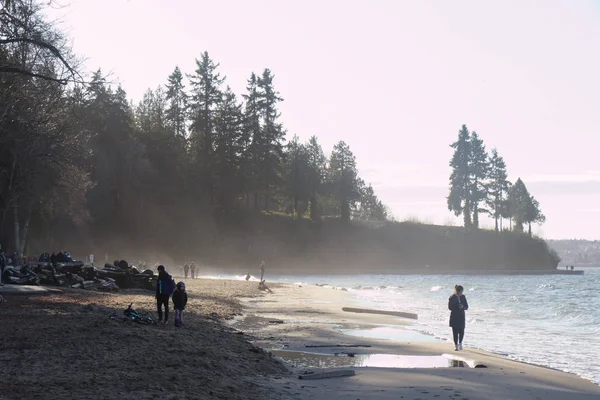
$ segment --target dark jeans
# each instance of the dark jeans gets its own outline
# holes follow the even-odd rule
[[[165,322],[168,321],[169,311],[169,295],[165,294],[159,294],[157,297],[157,309],[159,320],[160,321],[162,321],[162,305],[164,305],[165,311]]]
[[[462,343],[464,336],[464,328],[458,328],[452,327],[454,343],[455,343],[456,346],[458,343]]]

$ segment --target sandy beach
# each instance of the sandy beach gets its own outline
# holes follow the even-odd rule
[[[284,285],[273,289],[273,293],[263,297],[243,300],[245,318],[234,321],[233,326],[244,331],[257,346],[285,351],[275,353],[298,365],[290,378],[276,381],[284,391],[285,398],[296,399],[460,399],[464,400],[493,399],[600,399],[600,387],[575,375],[537,366],[511,361],[483,351],[467,348],[456,353],[452,344],[439,342],[433,338],[421,337],[413,332],[400,328],[411,321],[396,317],[343,312],[342,307],[356,306],[347,292],[314,286]],[[335,365],[339,369],[363,360],[380,365],[376,367],[353,367],[356,376],[309,380],[301,380],[297,377],[314,365]],[[467,361],[486,366],[486,368],[457,367],[437,368],[386,368],[407,360],[415,365],[439,358],[443,354],[462,357]],[[342,333],[344,329],[369,329],[393,331],[395,340],[352,336]],[[340,347],[339,345],[357,345],[370,347]],[[418,357],[394,357],[393,354]],[[330,354],[324,357],[309,353]],[[298,351],[306,354],[290,353],[286,351]],[[468,347],[468,328],[466,343]]]
[[[154,294],[147,291],[125,290],[114,293],[102,293],[68,288],[61,294],[29,296],[5,296],[6,302],[0,310],[0,399],[238,399],[242,400],[280,398],[271,387],[273,378],[288,375],[288,370],[282,364],[247,342],[243,335],[237,334],[224,326],[221,322],[242,312],[238,299],[242,296],[261,296],[254,282],[199,280],[187,280],[189,300],[184,316],[184,326],[178,329],[173,326],[173,312],[169,324],[164,326],[149,326],[111,321],[108,317],[114,312],[121,312],[133,301],[134,308],[156,317]]]
[[[130,290],[108,293],[71,289],[45,295],[29,296],[5,296],[7,301],[0,309],[0,399],[122,399],[315,399],[469,399],[597,399],[600,395],[600,387],[573,375],[549,369],[509,361],[482,351],[466,349],[459,355],[485,364],[487,368],[450,367],[442,368],[409,368],[357,367],[364,360],[394,367],[399,362],[422,363],[453,352],[450,344],[423,338],[400,328],[411,321],[394,317],[342,312],[342,306],[355,306],[347,292],[313,286],[271,284],[272,293],[258,291],[256,282],[198,279],[186,281],[190,300],[185,313],[185,326],[179,329],[170,324],[165,326],[146,326],[112,321],[107,317],[114,312],[121,312],[132,301],[135,308],[156,317],[153,292]],[[303,381],[297,377],[310,369],[310,363],[355,370],[355,376]],[[396,341],[346,335],[342,329],[366,329],[375,327],[396,330]],[[278,357],[296,353],[278,353],[276,349],[295,350],[307,353],[292,360],[308,363],[297,367],[282,363]],[[341,347],[337,345],[358,345],[370,347]],[[260,349],[273,349],[274,356]],[[326,357],[309,353],[331,354]]]

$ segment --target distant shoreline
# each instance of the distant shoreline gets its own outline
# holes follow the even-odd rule
[[[370,269],[362,271],[358,271],[353,268],[345,270],[337,268],[334,270],[322,269],[317,271],[310,269],[302,269],[298,268],[282,269],[274,268],[267,271],[266,278],[270,275],[283,276],[300,276],[304,275],[317,276],[345,276],[368,275],[466,275],[566,275],[584,275],[585,271],[583,269],[567,270],[556,269],[550,270],[451,270],[434,270],[427,268],[416,270],[395,270],[397,271]],[[244,271],[236,268],[235,271],[245,275]]]

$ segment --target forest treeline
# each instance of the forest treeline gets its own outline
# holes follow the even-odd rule
[[[327,155],[314,135],[306,143],[286,132],[278,108],[283,99],[276,89],[274,73],[269,69],[249,74],[245,91],[236,95],[230,88],[217,63],[206,52],[199,54],[194,71],[181,71],[176,65],[160,87],[148,90],[138,104],[132,104],[122,87],[112,85],[100,70],[88,76],[68,44],[68,38],[43,16],[47,2],[31,0],[0,0],[0,242],[6,250],[30,254],[66,249],[75,254],[95,253],[98,258],[140,257],[179,262],[190,257],[216,265],[243,265],[244,261],[266,258],[281,267],[297,265],[303,270],[321,271],[322,266],[376,270],[404,268],[552,268],[556,261],[543,241],[513,232],[495,232],[388,222],[386,208],[370,186],[359,177],[355,157],[346,142],[339,141]],[[517,232],[523,230],[523,224],[542,220],[541,211],[531,218],[531,205],[539,206],[527,191],[495,186],[497,169],[478,166],[477,137],[463,128],[468,133],[459,138],[451,165],[454,169],[449,206],[453,212],[464,215],[466,228],[478,227],[478,214],[488,208],[497,218],[513,218]],[[517,202],[505,207],[504,196],[510,200],[512,191]]]
[[[216,62],[205,52],[197,59],[195,70],[185,73],[175,66],[163,85],[147,92],[138,104],[131,104],[123,88],[111,86],[99,69],[87,82],[80,82],[75,58],[65,46],[66,39],[52,24],[45,22],[39,4],[27,1],[3,0],[1,4],[0,53],[1,210],[0,221],[2,240],[22,253],[35,238],[57,244],[57,236],[82,232],[100,240],[115,236],[136,236],[138,243],[159,244],[166,236],[204,241],[215,238],[221,225],[238,223],[246,211],[283,212],[299,218],[306,216],[316,221],[329,215],[347,221],[351,219],[386,220],[386,210],[372,188],[359,178],[355,157],[347,144],[340,140],[328,156],[314,135],[304,144],[295,136],[285,143],[286,131],[281,121],[278,105],[283,100],[276,89],[274,75],[269,69],[249,74],[246,91],[239,96],[230,89]]]
[[[465,228],[479,229],[479,215],[488,214],[495,222],[495,231],[503,230],[502,221],[507,218],[510,223],[509,229],[521,233],[525,230],[523,225],[527,224],[529,237],[531,233],[531,223],[543,224],[546,219],[541,210],[539,203],[529,192],[523,181],[519,177],[514,184],[508,180],[506,163],[494,147],[489,155],[481,138],[475,131],[470,132],[464,124],[459,132],[457,141],[450,145],[455,150],[449,165],[453,169],[450,178],[450,190],[447,199],[448,209],[458,216],[462,214]]]

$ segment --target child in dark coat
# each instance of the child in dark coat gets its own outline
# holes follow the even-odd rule
[[[187,303],[187,295],[184,282],[178,282],[176,289],[173,294],[172,298],[174,306],[175,314],[175,326],[180,328],[183,324],[183,311]]]

